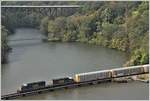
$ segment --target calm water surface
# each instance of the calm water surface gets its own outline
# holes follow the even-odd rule
[[[115,68],[119,67],[123,65],[127,59],[126,54],[112,49],[104,48],[103,47],[84,44],[78,43],[44,43],[40,40],[24,40],[20,41],[12,41],[9,43],[13,49],[12,53],[10,53],[9,58],[9,64],[3,65],[1,72],[2,77],[1,78],[1,93],[4,94],[15,92],[18,87],[24,83],[36,81],[40,80],[44,80],[48,82],[53,78],[57,78],[67,76],[72,76],[76,73],[86,72],[99,70]],[[88,99],[91,100],[108,100],[112,99],[123,100],[142,99],[144,100],[149,98],[148,84],[137,82],[132,82],[125,84],[116,84],[114,83],[102,84],[91,86],[84,87],[73,89],[61,90],[43,94],[21,98],[19,99],[49,99],[53,100],[62,99],[75,100],[73,99],[80,100]],[[10,39],[29,38],[41,38],[43,37],[38,30],[34,29],[21,28],[16,30],[16,34],[10,37]]]

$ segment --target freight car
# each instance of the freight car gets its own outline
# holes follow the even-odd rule
[[[36,82],[24,84],[16,91],[21,93],[22,92],[26,92],[36,90],[42,88],[44,88],[46,86],[46,82],[44,81],[40,81]]]
[[[84,73],[76,74],[74,80],[77,82],[83,82],[87,81],[96,80],[107,79],[111,78],[111,74],[110,70],[102,70],[104,71],[99,71]]]
[[[119,77],[131,75],[139,74],[145,72],[144,69],[145,65],[144,67],[138,66],[133,66],[131,67],[126,67],[122,68],[114,69],[111,70],[112,74],[112,77]],[[145,68],[146,70],[148,69],[146,68]],[[148,65],[148,67],[149,67],[149,66]]]
[[[112,74],[112,77],[118,77],[125,76],[129,75],[129,70],[127,68],[125,69],[126,68],[122,69],[124,68],[121,68],[117,69],[113,69],[111,70]]]
[[[130,75],[143,73],[144,72],[144,68],[142,67],[141,69],[141,66],[135,66],[127,68],[129,69]]]

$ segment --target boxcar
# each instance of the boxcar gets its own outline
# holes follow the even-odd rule
[[[144,72],[144,68],[141,66],[136,67],[138,66],[133,67],[129,68],[130,74],[130,75],[142,73]]]
[[[141,66],[132,66],[130,67],[126,67],[115,69],[110,70],[112,71],[112,77],[118,77],[131,75],[136,74],[143,73],[144,72],[144,68]]]
[[[78,82],[83,82],[87,81],[98,80],[107,78],[111,78],[111,72],[108,70],[104,70],[102,71],[98,71],[85,73],[77,74],[75,76],[75,81]]]
[[[21,88],[16,91],[18,92],[23,92],[32,91],[37,89],[42,88],[46,86],[46,82],[44,81],[40,81],[36,82],[24,84],[20,87]]]

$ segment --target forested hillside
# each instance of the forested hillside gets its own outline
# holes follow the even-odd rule
[[[145,64],[149,62],[149,56],[148,51],[149,47],[148,42],[148,34],[149,24],[148,20],[149,16],[149,11],[148,13],[149,7],[148,2],[104,2],[100,3],[95,3],[91,5],[87,3],[85,7],[82,8],[79,12],[74,15],[67,17],[59,17],[54,20],[49,20],[45,17],[42,21],[41,25],[48,25],[45,28],[45,32],[48,32],[48,37],[51,39],[56,38],[56,37],[63,41],[76,41],[99,45],[111,48],[114,48],[123,51],[127,52],[129,54],[130,58],[126,65],[134,65]],[[41,30],[43,27],[41,26]]]
[[[43,15],[39,12],[34,12],[30,15],[26,15],[23,11],[18,11],[15,13],[11,13],[10,11],[6,12],[7,16],[2,13],[2,23],[9,31],[13,33],[14,29],[18,27],[35,27],[40,29],[50,40],[57,39],[63,42],[82,42],[90,44],[99,45],[106,47],[115,49],[126,52],[129,56],[129,61],[124,65],[132,65],[147,64],[149,61],[149,34],[149,5],[148,1],[132,1],[128,2],[122,1],[95,1],[91,2],[73,1],[71,2],[3,2],[2,5],[18,5],[16,4],[23,5],[43,5],[50,4],[48,5],[59,4],[69,4],[82,5],[82,7],[71,16],[62,16],[53,18],[53,19],[47,16]],[[21,16],[21,19],[17,19],[16,15],[17,16]]]

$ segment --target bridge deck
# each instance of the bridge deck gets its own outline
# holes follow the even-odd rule
[[[10,39],[7,41],[18,41],[31,40],[38,40],[47,39],[45,38],[24,38],[20,39]]]
[[[49,5],[43,6],[45,5],[41,6],[37,6],[25,5],[1,5],[2,8],[78,8],[83,6],[79,5]]]

